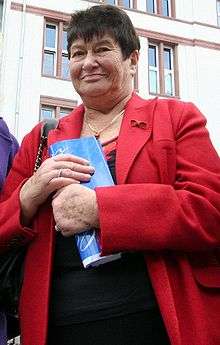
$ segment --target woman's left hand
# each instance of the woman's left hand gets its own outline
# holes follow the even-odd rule
[[[54,195],[52,203],[53,213],[56,224],[60,230],[64,237],[70,236],[84,231],[90,228],[99,227],[98,210],[96,195],[95,191],[84,186],[76,184],[71,184],[61,189]]]

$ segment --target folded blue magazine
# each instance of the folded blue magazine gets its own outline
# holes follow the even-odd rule
[[[95,168],[95,172],[92,176],[90,182],[83,182],[82,184],[89,188],[93,189],[98,186],[109,186],[114,185],[114,183],[102,150],[101,145],[97,139],[93,136],[76,139],[66,140],[57,142],[51,145],[49,149],[50,155],[52,156],[60,154],[72,154],[86,159],[91,163],[89,164]],[[100,256],[101,251],[99,237],[97,231],[94,229],[92,229],[75,235],[77,245],[82,262],[85,268],[89,267],[93,267],[121,258],[121,253],[105,256]]]

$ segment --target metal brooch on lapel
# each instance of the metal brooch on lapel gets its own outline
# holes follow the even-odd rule
[[[137,127],[143,129],[147,129],[147,124],[146,122],[133,119],[130,121],[131,128],[132,127]]]

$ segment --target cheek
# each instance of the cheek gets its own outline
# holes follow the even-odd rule
[[[108,67],[110,74],[111,78],[115,80],[119,80],[121,77],[123,73],[121,60],[116,58],[114,59],[112,59],[111,62]]]
[[[78,64],[74,63],[75,64],[71,63],[70,64],[70,74],[72,81],[76,80],[79,76],[80,74],[80,66]]]

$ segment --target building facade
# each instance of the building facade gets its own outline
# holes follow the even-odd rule
[[[141,43],[140,59],[137,73],[134,80],[134,86],[137,92],[144,98],[155,97],[171,97],[194,102],[206,116],[212,141],[217,151],[220,153],[220,0],[187,0],[108,0],[96,1],[74,0],[57,1],[51,0],[18,0],[14,1],[0,0],[1,31],[0,76],[0,112],[6,120],[11,130],[19,140],[41,119],[50,116],[64,116],[80,103],[80,98],[74,90],[69,78],[68,61],[66,46],[66,27],[71,12],[91,6],[103,3],[107,3],[123,7],[131,19],[138,33]]]

